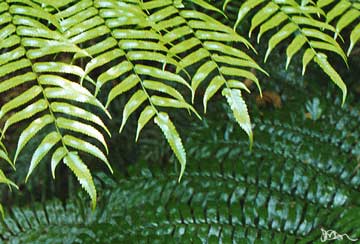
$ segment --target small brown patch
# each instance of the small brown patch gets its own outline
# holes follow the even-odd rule
[[[250,89],[251,85],[254,83],[253,80],[249,79],[245,79],[243,83],[246,84],[244,85]],[[251,71],[256,77],[256,69],[252,68]]]
[[[257,96],[256,98],[256,102],[259,107],[264,107],[268,105],[272,105],[274,108],[278,109],[282,107],[282,103],[281,98],[279,94],[273,91],[265,91],[264,90],[262,98],[261,96]]]

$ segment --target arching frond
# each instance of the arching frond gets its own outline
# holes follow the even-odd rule
[[[8,179],[2,170],[0,168],[0,184],[4,184],[8,185],[9,188],[13,187],[17,189],[18,189],[18,186],[13,182],[9,179]],[[4,212],[1,202],[0,205],[0,215],[1,215],[0,217],[4,218]]]
[[[264,72],[251,57],[241,50],[239,44],[243,44],[245,47],[252,48],[251,44],[244,38],[239,35],[230,28],[210,16],[195,10],[188,10],[185,8],[179,8],[170,1],[162,1],[161,5],[154,6],[148,9],[151,13],[151,17],[161,31],[166,33],[164,42],[170,46],[170,54],[176,58],[180,57],[177,73],[191,74],[191,86],[194,93],[205,81],[209,82],[205,91],[203,98],[204,111],[206,112],[208,101],[220,90],[234,90],[231,93],[223,92],[229,102],[231,108],[236,116],[238,122],[248,135],[250,139],[250,145],[252,142],[252,135],[250,119],[239,88],[244,88],[248,91],[246,87],[242,82],[246,79],[252,79],[260,88],[258,80],[254,74],[249,71],[254,68]],[[194,3],[211,10],[217,10],[213,7],[210,7],[202,1],[195,1]],[[240,101],[245,107],[241,111],[234,105]]]
[[[95,45],[87,49],[102,48],[100,55],[94,54],[94,58],[86,65],[86,73],[89,73],[97,67],[111,62],[116,63],[99,75],[96,85],[96,94],[100,93],[101,88],[112,81],[116,80],[115,84],[110,90],[106,104],[106,108],[119,96],[130,91],[134,91],[124,108],[120,132],[122,131],[129,117],[136,111],[142,109],[142,113],[139,118],[136,139],[138,139],[140,131],[153,117],[155,121],[162,121],[162,108],[166,107],[181,108],[189,110],[197,114],[193,107],[187,102],[178,86],[184,87],[192,94],[192,89],[184,78],[170,71],[179,68],[179,64],[174,58],[166,44],[166,36],[163,35],[146,9],[152,2],[143,3],[142,1],[122,2],[107,0],[97,0],[94,6],[100,10],[100,17],[104,22],[103,27],[111,31],[109,35],[102,41],[103,45],[99,46]],[[180,163],[184,170],[186,163],[186,157],[180,137],[168,116],[167,125],[172,127],[171,132],[164,131],[164,123],[156,123],[163,131]]]
[[[360,39],[360,3],[347,0],[339,1],[335,1],[331,0],[329,1],[321,1],[321,0],[316,3],[321,8],[326,8],[324,7],[330,8],[326,13],[326,22],[332,24],[336,28],[335,39],[345,28],[354,24],[353,28],[350,35],[350,44],[347,53],[348,57],[349,56],[355,45]]]
[[[40,131],[46,131],[45,135],[33,153],[26,180],[41,161],[49,154],[53,157],[52,171],[55,177],[55,169],[58,163],[63,159],[65,164],[75,173],[81,184],[91,197],[93,208],[96,203],[96,193],[90,173],[78,156],[72,156],[79,152],[86,152],[101,160],[112,170],[103,151],[108,151],[103,131],[108,131],[101,119],[93,112],[81,108],[87,105],[107,113],[105,107],[80,83],[84,79],[94,84],[94,82],[80,66],[67,63],[56,57],[62,53],[70,53],[89,56],[87,52],[79,47],[78,36],[72,36],[66,31],[70,24],[64,19],[46,11],[39,4],[26,0],[9,1],[5,6],[7,10],[4,14],[6,17],[5,28],[10,31],[0,33],[8,33],[3,36],[7,45],[2,47],[2,53],[0,59],[1,92],[6,94],[14,90],[18,93],[16,97],[1,106],[0,119],[4,123],[2,127],[2,137],[5,136],[10,127],[31,120],[20,134],[14,159],[14,163],[23,149]],[[100,144],[103,148],[102,150],[95,144]],[[49,24],[44,24],[44,21],[49,21]]]
[[[287,59],[286,64],[287,69],[293,56],[302,49],[306,50],[302,53],[303,64],[303,73],[304,75],[307,65],[312,61],[316,62],[319,66],[342,91],[344,103],[348,89],[340,76],[330,63],[324,51],[334,53],[338,55],[347,63],[347,58],[339,43],[331,37],[337,35],[344,26],[338,26],[335,28],[327,21],[323,21],[326,14],[322,8],[310,1],[304,1],[300,4],[293,0],[285,1],[273,1],[259,0],[257,1],[245,1],[238,10],[238,14],[234,29],[236,29],[247,14],[255,11],[255,15],[251,19],[251,26],[249,32],[250,37],[254,30],[258,28],[257,40],[259,41],[264,34],[271,31],[271,34],[268,43],[268,47],[265,56],[265,62],[269,57],[271,51],[286,39],[291,38],[291,41],[286,50]],[[233,1],[226,1],[224,6]],[[350,15],[354,18],[355,13]]]

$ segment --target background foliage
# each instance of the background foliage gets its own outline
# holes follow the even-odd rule
[[[208,4],[200,0],[186,1],[46,1],[11,0],[0,2],[0,90],[4,95],[1,99],[1,156],[4,160],[0,174],[0,182],[21,188],[13,191],[2,190],[2,198],[10,208],[0,230],[2,240],[18,243],[42,240],[49,243],[74,242],[105,242],[131,240],[148,241],[178,238],[194,241],[253,241],[257,239],[267,242],[319,241],[321,227],[331,228],[358,237],[359,173],[359,84],[354,80],[360,62],[355,44],[359,38],[359,4],[354,1],[220,1]],[[92,214],[83,193],[78,194],[76,177],[91,198],[93,206],[100,204]],[[195,115],[204,110],[208,114],[199,121],[189,120],[189,112]],[[251,153],[246,142],[236,123],[247,133],[253,148]],[[343,99],[337,99],[338,93],[329,80],[342,89]],[[106,170],[106,164],[113,173],[112,177],[99,173]],[[181,183],[175,183],[185,170],[186,158],[189,162]],[[259,93],[241,93],[259,88]],[[91,175],[96,172],[96,190]],[[29,200],[42,202],[28,206]],[[138,146],[128,141],[139,140]],[[16,172],[6,165],[16,166]],[[307,66],[307,75],[301,78]],[[148,123],[153,117],[155,124]]]

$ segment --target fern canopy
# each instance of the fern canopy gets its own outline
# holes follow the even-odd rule
[[[109,124],[115,120],[119,109],[122,114],[118,132],[124,131],[130,120],[137,117],[136,141],[144,129],[152,120],[163,134],[180,164],[179,181],[184,174],[187,163],[187,151],[173,118],[181,109],[200,119],[198,100],[202,103],[204,114],[208,111],[217,94],[222,94],[238,125],[248,135],[250,148],[253,144],[253,126],[243,90],[248,93],[254,90],[250,84],[254,83],[262,96],[260,79],[271,75],[256,61],[259,56],[251,36],[256,31],[258,43],[263,35],[267,37],[269,44],[263,60],[270,59],[274,49],[286,40],[290,40],[286,50],[286,69],[295,55],[301,53],[303,73],[310,62],[314,61],[343,92],[343,105],[347,94],[347,86],[331,61],[333,57],[340,57],[346,64],[359,39],[360,8],[358,3],[349,0],[337,1],[285,1],[216,1],[222,8],[203,0],[174,1],[170,0],[83,0],[79,1],[0,0],[0,93],[7,99],[1,100],[0,117],[0,157],[14,168],[19,158],[35,142],[25,181],[31,176],[42,162],[48,162],[54,179],[58,165],[64,163],[74,174],[91,199],[92,207],[96,206],[98,197],[88,160],[100,161],[112,174],[113,170],[108,160],[110,131]],[[17,186],[1,172],[0,183]],[[245,19],[251,22],[245,34],[240,26],[246,27]],[[17,148],[12,152],[6,151],[15,143]]]
[[[1,106],[0,118],[3,122],[2,137],[4,138],[10,128],[19,124],[29,123],[18,138],[18,143],[14,158],[15,163],[25,147],[39,132],[47,129],[47,132],[33,154],[26,179],[31,175],[37,166],[47,155],[51,155],[51,167],[54,178],[56,167],[62,161],[72,170],[92,199],[92,206],[96,204],[96,193],[90,171],[77,153],[84,152],[103,161],[112,172],[107,156],[108,150],[105,132],[109,132],[104,122],[104,114],[111,118],[107,108],[121,95],[128,94],[129,98],[124,107],[120,132],[123,130],[129,117],[137,111],[142,111],[138,122],[137,137],[144,126],[153,119],[163,132],[185,172],[186,155],[180,136],[170,118],[166,108],[186,109],[200,117],[188,100],[194,101],[196,88],[207,79],[212,79],[205,93],[204,106],[205,110],[209,99],[222,87],[233,90],[226,97],[237,116],[240,125],[252,139],[250,119],[244,101],[238,88],[245,88],[241,81],[233,81],[232,76],[251,79],[258,83],[257,79],[248,69],[253,68],[262,69],[247,54],[231,45],[242,42],[247,47],[251,47],[250,43],[227,26],[206,14],[172,1],[134,1],[90,0],[57,2],[49,1],[44,2],[25,0],[0,2],[1,26],[1,51],[0,62],[1,92],[7,94],[15,91],[17,96]],[[225,60],[231,57],[239,62],[235,66]],[[206,9],[210,7],[202,1],[200,5]],[[242,102],[241,108],[234,104],[238,101]]]

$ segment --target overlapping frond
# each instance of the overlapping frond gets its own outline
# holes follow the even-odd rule
[[[1,16],[4,20],[1,32],[3,38],[0,61],[1,93],[6,94],[14,91],[17,95],[2,105],[0,115],[2,123],[2,137],[5,137],[9,128],[24,122],[27,126],[20,133],[14,158],[14,163],[23,149],[41,131],[46,131],[40,143],[33,152],[26,180],[41,161],[47,154],[51,155],[51,165],[54,177],[57,165],[62,161],[71,169],[78,178],[81,184],[91,197],[93,207],[96,203],[96,193],[90,172],[85,164],[77,154],[81,151],[88,153],[100,159],[111,169],[105,154],[107,147],[104,137],[106,127],[99,116],[84,106],[90,106],[106,113],[104,106],[93,96],[89,90],[79,84],[84,79],[94,83],[86,74],[84,70],[80,67],[65,61],[58,57],[63,53],[89,55],[80,48],[77,41],[77,36],[73,37],[66,32],[68,22],[44,10],[40,4],[27,0],[11,0],[1,4],[4,11]],[[98,148],[97,144],[101,145],[103,149]]]
[[[42,159],[51,154],[51,167],[54,178],[57,165],[62,161],[75,173],[95,204],[96,194],[89,171],[78,155],[81,150],[105,162],[111,170],[106,158],[107,147],[104,133],[108,131],[101,118],[93,111],[102,111],[109,116],[107,109],[113,101],[121,95],[128,94],[129,98],[124,108],[120,132],[123,130],[129,117],[140,110],[136,140],[144,127],[152,118],[163,132],[181,165],[180,178],[184,171],[186,163],[186,154],[180,137],[168,113],[167,108],[185,109],[199,116],[188,100],[194,101],[195,92],[202,81],[210,80],[203,99],[205,112],[208,100],[221,88],[240,125],[248,134],[252,143],[251,123],[240,89],[249,90],[239,79],[253,79],[258,85],[258,81],[250,69],[262,69],[244,52],[240,51],[238,44],[234,48],[231,44],[242,43],[251,48],[249,43],[230,28],[211,17],[198,11],[186,9],[182,1],[138,1],[90,0],[57,2],[53,1],[10,0],[1,2],[1,37],[5,41],[1,42],[0,73],[2,77],[1,92],[17,91],[16,96],[1,107],[1,118],[4,122],[2,137],[12,126],[32,120],[20,134],[14,162],[31,139],[38,135],[40,131],[46,131],[45,135],[35,150],[31,160],[27,179]],[[206,9],[218,10],[203,1],[194,1],[198,5]],[[97,98],[101,96],[107,96],[104,106]]]
[[[239,124],[248,135],[252,144],[252,133],[249,115],[241,93],[241,89],[250,92],[243,82],[246,79],[253,80],[260,88],[258,80],[251,70],[256,69],[263,71],[251,57],[241,50],[243,47],[252,48],[251,44],[244,38],[230,28],[209,15],[195,10],[189,10],[180,5],[173,4],[172,1],[162,1],[162,3],[147,9],[151,12],[151,17],[159,30],[165,33],[165,42],[170,45],[170,53],[177,60],[180,56],[177,72],[191,75],[191,87],[194,94],[203,83],[207,83],[205,91],[202,98],[205,113],[206,111],[208,102],[220,89],[227,100]],[[194,3],[211,10],[217,10],[202,1],[194,1]]]
[[[139,109],[141,112],[138,121],[138,128],[136,134],[136,141],[144,126],[153,118],[156,124],[160,127],[179,161],[182,167],[180,178],[184,171],[186,163],[186,155],[180,137],[166,112],[161,111],[164,107],[181,108],[197,113],[184,97],[184,89],[192,93],[190,86],[184,78],[170,71],[179,67],[179,63],[173,58],[166,44],[165,38],[154,23],[146,10],[147,5],[156,3],[156,1],[145,3],[138,1],[123,2],[107,0],[98,0],[93,4],[99,11],[99,16],[104,22],[103,27],[109,29],[109,34],[101,41],[102,45],[97,46],[102,49],[100,54],[95,56],[86,66],[85,71],[89,73],[101,65],[112,62],[113,64],[102,72],[97,79],[96,88],[96,94],[108,83],[114,84],[110,89],[107,96],[106,107],[110,105],[113,100],[125,93],[132,94],[124,108],[120,132],[122,131],[129,117]]]
[[[316,62],[319,66],[342,91],[343,95],[343,102],[345,101],[347,90],[346,86],[341,77],[328,60],[328,57],[325,52],[330,52],[339,55],[347,64],[347,58],[339,43],[332,37],[337,35],[345,25],[341,24],[335,28],[323,19],[327,15],[321,7],[326,4],[315,5],[313,1],[304,1],[300,4],[296,1],[292,0],[284,1],[276,1],[259,0],[255,1],[245,1],[238,10],[238,14],[234,29],[236,29],[247,14],[251,12],[256,12],[251,18],[251,26],[249,32],[250,37],[254,30],[258,28],[257,40],[259,41],[264,34],[271,31],[265,56],[266,62],[272,50],[289,37],[291,41],[286,50],[287,59],[286,64],[287,69],[293,56],[304,48],[302,55],[303,63],[303,74],[305,73],[307,65],[312,61]],[[225,8],[232,1],[227,1],[223,4]],[[353,17],[358,14],[352,13],[350,15]],[[344,14],[344,18],[350,21]]]
[[[102,87],[115,80],[115,84],[108,93],[107,106],[116,98],[124,93],[132,90],[133,94],[125,106],[120,131],[123,129],[129,116],[137,110],[143,108],[139,118],[136,139],[144,126],[154,117],[155,122],[163,131],[182,166],[182,173],[185,166],[186,158],[180,138],[170,119],[162,120],[169,117],[166,113],[161,115],[161,107],[185,108],[197,114],[193,108],[186,100],[189,93],[194,101],[195,90],[202,81],[209,76],[212,70],[202,70],[199,75],[186,69],[190,66],[201,62],[216,66],[222,61],[211,60],[217,58],[228,64],[226,57],[215,53],[224,47],[228,47],[229,55],[233,55],[239,65],[233,68],[222,64],[223,73],[216,77],[207,91],[204,100],[205,110],[207,102],[225,82],[230,81],[228,88],[247,88],[236,78],[225,80],[224,75],[237,76],[256,79],[253,74],[244,68],[259,68],[255,62],[247,55],[239,50],[223,44],[229,36],[232,41],[240,41],[250,45],[246,40],[238,35],[228,27],[200,12],[180,10],[184,5],[170,1],[126,1],[122,2],[106,0],[95,1],[95,6],[100,12],[99,16],[105,20],[105,26],[110,32],[101,42],[87,49],[99,50],[85,68],[87,74],[101,65],[113,62],[112,66],[99,75],[96,86],[96,95]],[[239,116],[239,121],[251,138],[251,127],[248,113],[239,91],[225,94],[230,100],[239,99],[242,103],[232,107]],[[173,133],[168,135],[159,121],[167,121],[167,128],[172,128]],[[210,47],[206,49],[199,47],[202,42]],[[206,24],[211,24],[212,28],[202,30]],[[201,26],[191,27],[192,22]],[[190,50],[196,46],[198,50]],[[213,59],[208,49],[213,53]],[[196,23],[196,18],[201,18]],[[217,72],[221,72],[219,66]]]

